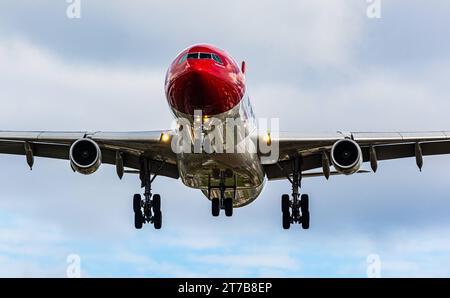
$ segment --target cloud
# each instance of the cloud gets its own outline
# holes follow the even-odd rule
[[[450,125],[445,113],[450,109],[447,98],[450,91],[448,85],[441,79],[449,75],[448,70],[449,60],[444,60],[439,63],[433,63],[424,68],[419,72],[405,73],[400,70],[384,66],[371,67],[362,70],[352,69],[341,82],[323,87],[313,86],[298,86],[290,83],[270,82],[259,83],[255,86],[250,86],[255,104],[256,113],[262,117],[279,116],[281,129],[293,131],[335,131],[339,130],[350,131],[411,131],[444,130]],[[286,107],[296,107],[295,111],[286,111]],[[275,99],[277,104],[273,105]]]
[[[65,243],[66,239],[59,229],[53,225],[49,225],[39,222],[40,228],[33,226],[37,222],[18,217],[13,219],[3,220],[0,230],[0,276],[7,277],[64,277],[66,265],[65,260],[68,250]],[[8,213],[2,212],[0,216],[4,219]]]
[[[129,1],[125,2],[116,0],[105,3],[88,1],[82,2],[82,18],[78,20],[70,20],[65,17],[65,2],[41,1],[39,6],[20,1],[16,4],[1,9],[4,34],[24,37],[35,43],[52,47],[58,54],[76,61],[83,60],[98,63],[130,63],[141,65],[149,63],[165,67],[179,50],[193,43],[206,42],[215,44],[231,51],[234,56],[240,59],[247,58],[254,69],[255,74],[266,72],[268,67],[279,71],[304,67],[336,66],[350,60],[354,53],[354,45],[357,41],[361,31],[361,23],[364,19],[365,6],[356,2],[319,0],[311,1],[298,1],[286,0],[276,3],[270,1],[222,2],[216,1],[212,7],[208,0],[162,2],[158,1]],[[57,27],[52,25],[58,23]]]
[[[32,45],[26,41],[18,39],[0,41],[0,60],[3,70],[0,76],[4,107],[0,113],[2,120],[2,129],[12,128],[9,123],[15,123],[14,129],[26,129],[31,130],[50,129],[51,125],[53,130],[83,130],[114,129],[118,130],[137,129],[151,129],[151,123],[160,127],[167,127],[171,120],[168,108],[165,104],[163,85],[164,77],[164,70],[160,69],[139,70],[122,68],[103,68],[94,66],[73,64],[53,57],[47,50]],[[147,111],[141,107],[148,107]]]

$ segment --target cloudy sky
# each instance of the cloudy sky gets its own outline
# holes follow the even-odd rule
[[[261,117],[279,117],[281,130],[317,132],[336,131],[449,130],[450,22],[448,18],[450,3],[444,0],[420,1],[381,0],[381,19],[367,18],[367,0],[225,1],[158,1],[81,0],[81,19],[67,19],[65,0],[39,1],[0,1],[0,130],[149,130],[169,127],[172,119],[162,90],[166,68],[178,52],[192,44],[202,42],[211,43],[225,49],[237,60],[246,60],[248,89],[257,115]],[[418,171],[414,159],[380,162],[378,173],[346,177],[312,178],[303,182],[304,190],[311,198],[311,230],[303,231],[297,225],[285,232],[281,227],[280,195],[291,190],[288,182],[269,182],[258,200],[244,208],[236,210],[232,218],[211,218],[209,203],[200,192],[184,187],[180,181],[157,177],[152,189],[163,196],[164,228],[158,232],[149,226],[140,231],[133,229],[132,194],[140,191],[137,176],[126,176],[120,182],[113,167],[104,166],[90,177],[72,173],[68,162],[38,159],[32,172],[28,169],[24,157],[1,155],[0,163],[0,276],[66,276],[68,254],[80,255],[83,277],[151,276],[334,277],[366,277],[368,255],[377,254],[381,262],[381,276],[450,276],[450,156],[426,157],[422,173]]]

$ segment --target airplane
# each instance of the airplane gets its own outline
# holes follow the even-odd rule
[[[373,172],[377,171],[378,161],[414,157],[418,167],[422,170],[423,156],[450,154],[450,131],[418,132],[346,132],[324,133],[287,133],[258,129],[250,100],[247,93],[245,80],[246,68],[244,60],[240,65],[225,51],[209,44],[195,44],[179,53],[168,68],[165,79],[165,94],[171,110],[176,119],[184,119],[188,121],[166,130],[154,131],[112,132],[86,131],[71,132],[57,131],[0,131],[0,153],[7,154],[24,155],[30,168],[34,166],[34,157],[41,157],[68,160],[73,171],[87,175],[96,172],[102,163],[115,166],[117,175],[121,180],[124,174],[138,174],[144,194],[134,194],[132,201],[135,228],[140,229],[146,224],[152,224],[156,230],[162,227],[161,195],[152,193],[153,181],[159,176],[180,179],[186,186],[200,190],[210,202],[212,216],[219,216],[222,209],[226,216],[232,216],[234,208],[246,206],[258,198],[267,181],[285,179],[291,183],[292,193],[281,195],[282,228],[289,229],[292,224],[299,224],[304,230],[310,227],[309,195],[300,193],[302,178],[323,176],[327,179],[333,175],[347,175],[369,172],[361,169],[361,164],[368,161]],[[198,152],[190,150],[209,136],[213,119],[217,121],[239,120],[237,130],[244,134],[244,138],[230,140],[225,134],[216,134],[217,140],[229,144],[230,152],[207,152],[201,148]],[[248,141],[253,149],[271,145],[277,152],[275,158],[265,158],[267,154],[259,150],[238,150],[242,140]],[[183,142],[183,151],[175,145]]]

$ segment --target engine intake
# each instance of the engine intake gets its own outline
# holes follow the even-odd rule
[[[359,170],[362,163],[362,152],[360,147],[355,141],[348,139],[343,139],[334,143],[331,150],[331,156],[332,162],[337,171],[344,174],[349,175],[355,173]]]
[[[90,139],[86,138],[82,138],[74,142],[70,148],[69,156],[71,164],[72,169],[77,172],[83,174],[88,175],[93,173],[98,170],[101,164],[102,157],[100,148],[97,143]]]

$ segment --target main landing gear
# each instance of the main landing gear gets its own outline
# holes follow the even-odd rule
[[[309,205],[309,198],[307,194],[302,194],[300,197],[299,190],[301,183],[301,160],[299,156],[293,160],[293,171],[292,180],[290,176],[288,178],[292,185],[292,200],[288,194],[283,194],[281,199],[282,219],[282,224],[284,229],[289,229],[291,224],[296,223],[300,223],[303,229],[309,229],[310,220]]]
[[[225,183],[226,178],[230,178],[233,177],[233,173],[230,171],[215,171],[213,174],[215,178],[220,179],[219,186],[211,186],[211,176],[209,180],[208,191],[209,197],[211,201],[211,211],[213,216],[215,217],[219,216],[221,208],[224,210],[227,217],[231,217],[233,214],[233,198],[229,197],[225,197],[225,190],[228,188],[233,188],[235,195],[236,191],[236,179],[233,186],[226,186]],[[220,189],[220,198],[215,197],[211,199],[211,189]]]
[[[144,223],[152,223],[155,229],[160,229],[162,225],[161,198],[159,194],[152,195],[151,190],[151,184],[156,177],[159,170],[152,176],[151,173],[151,162],[146,159],[142,159],[140,172],[141,186],[145,188],[144,193],[144,199],[142,199],[140,194],[135,194],[133,198],[134,224],[136,229],[142,229]]]

